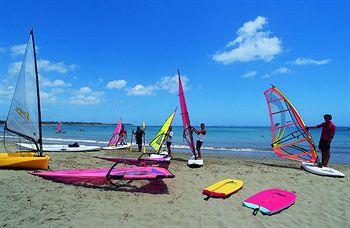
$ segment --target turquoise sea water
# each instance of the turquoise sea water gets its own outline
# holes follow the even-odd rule
[[[220,154],[233,154],[256,157],[263,156],[278,157],[271,151],[271,133],[269,127],[207,127],[207,133],[203,147],[203,153]],[[48,143],[63,144],[68,144],[76,142],[81,144],[105,146],[108,142],[115,126],[107,126],[63,125],[62,128],[63,133],[55,134],[55,126],[43,126],[43,130],[44,142]],[[350,164],[350,127],[338,127],[335,137],[332,143],[331,156],[331,162],[344,163]],[[174,136],[173,143],[175,151],[190,152],[185,142],[182,138],[182,127],[173,126]],[[158,126],[148,126],[146,129],[146,142],[151,141],[160,127]],[[318,141],[321,133],[319,129],[311,130],[316,145],[318,145]],[[129,142],[132,129],[136,129],[136,127],[126,126]]]

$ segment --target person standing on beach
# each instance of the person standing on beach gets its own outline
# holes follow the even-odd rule
[[[138,151],[141,152],[142,150],[143,138],[145,134],[143,130],[138,126],[136,132],[134,133],[136,141],[136,143],[138,146]]]
[[[332,120],[332,116],[329,114],[325,114],[324,117],[325,122],[315,126],[308,127],[305,129],[322,128],[322,131],[319,143],[319,149],[321,150],[322,154],[322,161],[321,166],[323,167],[327,167],[330,157],[330,148],[331,142],[333,139],[336,131],[336,127],[334,123],[330,120]]]
[[[200,128],[202,129],[198,130],[192,127],[192,129],[195,133],[196,135],[197,133],[198,137],[196,144],[197,154],[197,158],[195,159],[202,159],[201,154],[201,150],[200,150],[204,140],[206,133],[206,131],[204,123],[201,123]]]
[[[127,135],[127,133],[124,127],[124,125],[122,125],[121,130],[119,134],[120,140],[120,145],[126,145]]]
[[[173,135],[174,134],[172,130],[172,126],[170,126],[166,134],[167,139],[166,140],[166,144],[168,152],[169,157],[171,154],[171,147]]]

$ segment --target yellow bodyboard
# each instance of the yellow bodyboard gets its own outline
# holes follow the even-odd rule
[[[243,187],[243,181],[241,180],[229,179],[225,179],[215,183],[204,189],[202,193],[208,196],[213,197],[225,198],[228,197],[239,190]]]

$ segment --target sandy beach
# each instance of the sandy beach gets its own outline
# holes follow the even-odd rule
[[[331,164],[332,166],[345,174],[345,178],[320,177],[301,170],[298,163],[266,158],[257,159],[239,156],[224,156],[206,155],[205,160],[205,166],[197,169],[189,169],[186,164],[187,154],[175,154],[169,169],[175,174],[175,178],[153,183],[146,181],[136,181],[132,183],[133,188],[97,187],[90,187],[67,185],[54,182],[30,175],[25,170],[0,170],[0,177],[1,184],[0,227],[76,227],[80,226],[89,227],[104,227],[126,225],[130,227],[236,227],[271,227],[347,227],[350,222],[350,213],[346,208],[350,201],[350,187],[349,183],[350,167],[346,165]],[[294,205],[278,214],[272,216],[252,215],[252,210],[242,206],[242,202],[251,195],[265,189],[276,187],[296,192],[298,198]],[[109,167],[110,162],[93,158],[94,154],[125,157],[137,157],[138,153],[125,151],[110,151],[108,152],[74,153],[51,153],[50,169],[84,168]],[[205,196],[201,194],[202,189],[224,178],[242,179],[244,183],[243,189],[226,199],[209,198],[208,202],[204,200]]]

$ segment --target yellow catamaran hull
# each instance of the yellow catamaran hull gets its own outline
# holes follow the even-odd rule
[[[36,153],[32,152],[16,152],[14,153],[0,153],[0,168],[9,169],[44,169],[44,170],[48,169],[49,161],[50,157],[49,155],[39,156]]]

